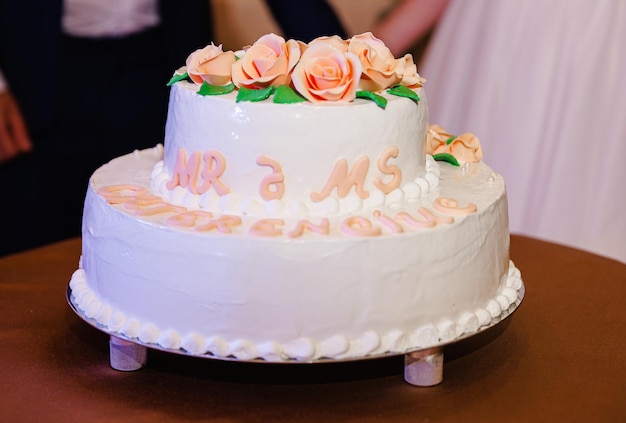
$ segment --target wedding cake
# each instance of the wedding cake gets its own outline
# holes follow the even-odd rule
[[[503,178],[483,163],[479,140],[471,134],[452,135],[429,123],[424,81],[409,54],[396,60],[386,46],[369,32],[344,40],[337,37],[321,37],[307,44],[268,33],[240,51],[226,51],[212,43],[190,54],[185,65],[173,75],[164,143],[114,159],[94,172],[85,198],[81,260],[70,282],[73,300],[85,314],[114,335],[164,349],[243,360],[296,361],[355,358],[405,352],[446,343],[490,325],[521,301],[522,278],[509,258],[509,234],[506,190]]]

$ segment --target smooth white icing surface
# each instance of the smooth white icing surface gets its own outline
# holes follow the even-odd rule
[[[164,160],[156,165],[153,176],[153,189],[166,200],[174,204],[260,216],[335,215],[376,207],[420,195],[438,182],[435,174],[428,174],[425,165],[424,142],[428,124],[428,111],[424,89],[416,90],[420,97],[419,102],[385,93],[379,93],[388,100],[385,110],[370,101],[358,99],[350,103],[328,104],[314,104],[307,102],[292,104],[275,104],[269,101],[257,102],[235,102],[236,92],[218,96],[197,96],[197,85],[185,82],[179,82],[171,87],[169,110],[166,128]],[[222,179],[231,189],[230,193],[221,197],[212,190],[199,197],[180,186],[170,191],[164,186],[172,177],[177,155],[182,147],[189,154],[194,151],[218,150],[224,157],[227,164]],[[361,199],[353,193],[343,199],[334,195],[321,202],[313,203],[310,198],[312,191],[322,189],[339,158],[346,159],[350,167],[361,157],[367,157],[371,160],[364,187],[370,195],[368,199]],[[285,176],[285,190],[283,198],[268,204],[259,197],[259,184],[269,173],[268,168],[256,164],[258,156],[267,156],[280,163]],[[402,183],[398,189],[385,196],[374,184],[375,178],[390,179],[377,168],[376,158],[389,146],[397,146],[399,153],[391,162],[402,171]]]
[[[69,283],[79,308],[112,331],[171,349],[182,348],[190,353],[242,359],[291,360],[359,357],[387,352],[402,352],[451,340],[488,324],[519,299],[520,275],[509,260],[509,238],[506,191],[503,179],[482,162],[459,168],[424,160],[424,166],[436,166],[439,184],[420,197],[376,208],[384,215],[394,216],[403,211],[416,216],[420,206],[433,210],[433,202],[440,197],[457,199],[461,205],[475,203],[478,212],[454,218],[454,222],[427,229],[415,229],[402,222],[404,233],[393,233],[378,221],[370,209],[358,212],[383,230],[380,236],[352,237],[339,230],[344,216],[329,217],[329,235],[307,233],[296,239],[284,235],[298,219],[285,216],[281,235],[274,237],[254,237],[247,233],[258,217],[241,215],[242,223],[229,234],[173,226],[166,221],[173,213],[138,217],[123,204],[111,205],[96,191],[110,185],[129,184],[141,186],[151,192],[151,173],[164,154],[161,146],[119,157],[93,173],[85,202],[81,264]]]

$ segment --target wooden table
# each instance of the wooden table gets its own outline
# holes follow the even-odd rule
[[[172,354],[150,349],[147,366],[136,372],[119,372],[109,367],[109,336],[87,324],[71,310],[66,299],[67,284],[78,263],[81,241],[77,238],[0,259],[0,362],[0,422],[154,422],[158,421],[281,422],[324,422],[328,421],[389,422],[397,421],[462,422],[520,421],[525,422],[626,422],[626,264],[584,252],[529,238],[512,235],[511,256],[524,278],[526,293],[523,303],[511,318],[491,330],[445,349],[444,380],[440,385],[426,388],[409,385],[403,378],[403,355],[351,362],[315,364],[276,364],[223,361]]]

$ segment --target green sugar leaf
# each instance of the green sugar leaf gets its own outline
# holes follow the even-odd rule
[[[169,86],[173,85],[175,83],[188,78],[188,73],[184,72],[186,73],[180,74],[174,74],[171,78],[166,85]]]
[[[281,85],[276,88],[273,100],[274,103],[285,104],[291,104],[306,101],[306,98],[302,97],[295,91],[287,85]]]
[[[275,90],[275,86],[271,86],[264,89],[249,89],[242,87],[240,87],[237,95],[236,102],[245,101],[258,102],[266,99],[273,94]]]
[[[447,145],[448,145],[457,138],[455,136],[451,136],[453,137],[448,138],[445,143]]]
[[[204,81],[198,90],[198,94],[204,96],[217,95],[221,95],[226,94],[232,92],[235,88],[234,84],[231,83],[227,85],[223,86],[217,86],[209,84],[205,81]]]
[[[387,99],[373,92],[369,91],[362,90],[356,92],[356,97],[359,98],[370,100],[377,104],[381,108],[385,109],[387,104]]]
[[[421,101],[419,96],[418,96],[416,92],[405,86],[401,85],[397,85],[395,86],[390,88],[386,91],[390,94],[411,99],[417,102]]]
[[[460,166],[456,158],[452,155],[448,153],[439,153],[441,154],[437,154],[433,155],[433,158],[437,161],[442,161],[447,162],[455,166]]]

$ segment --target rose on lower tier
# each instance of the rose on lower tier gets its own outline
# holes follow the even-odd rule
[[[471,163],[480,161],[483,158],[483,154],[479,139],[474,134],[466,133],[456,136],[447,133],[441,126],[435,124],[430,126],[427,133],[426,148],[426,153],[434,156],[442,154],[448,154],[453,156],[461,164],[469,162]]]

